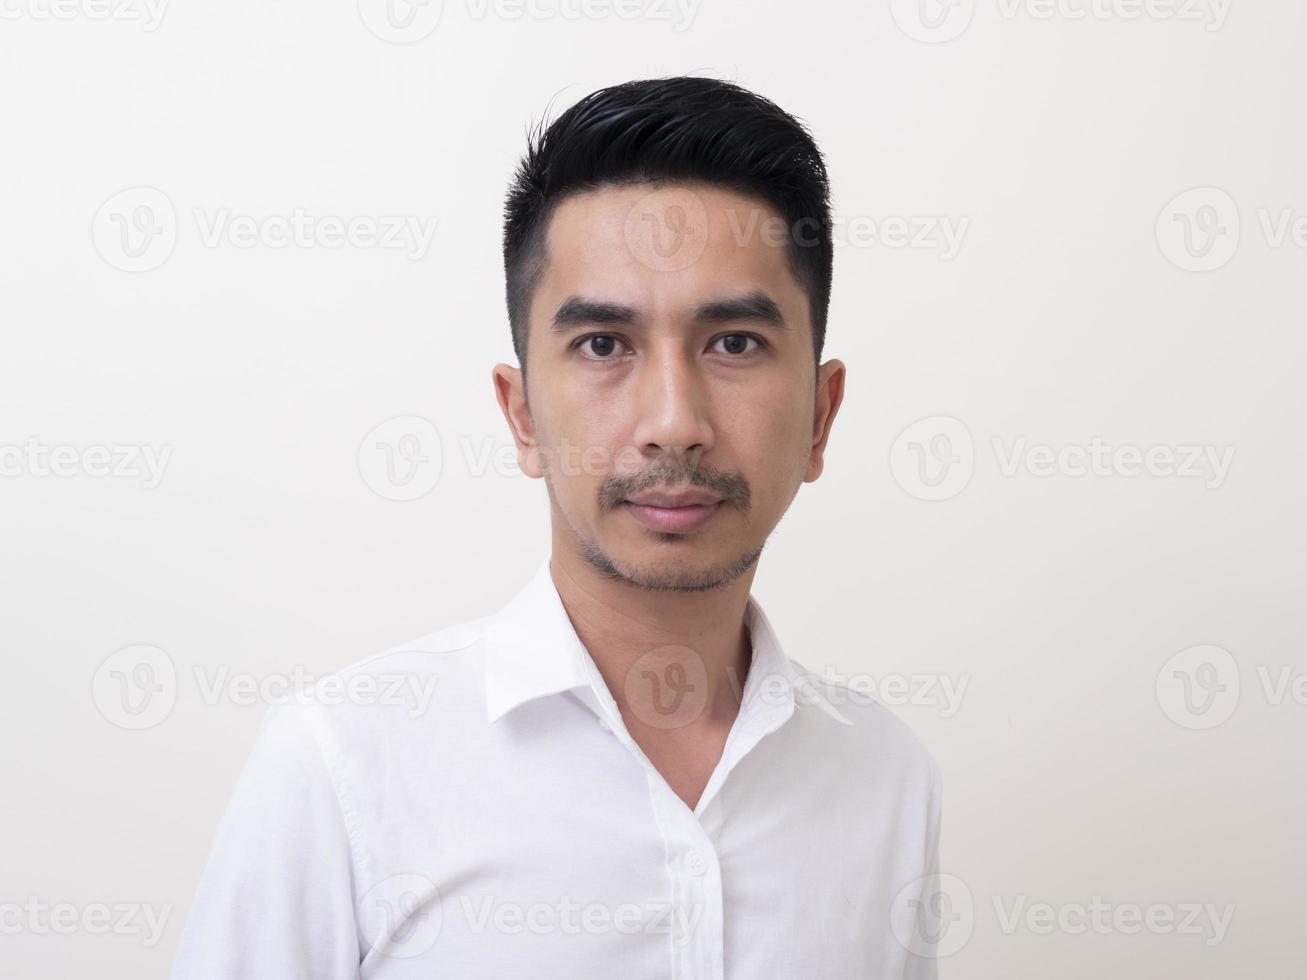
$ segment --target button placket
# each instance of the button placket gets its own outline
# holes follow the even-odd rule
[[[723,980],[724,948],[723,911],[721,903],[721,887],[715,846],[695,816],[671,790],[650,764],[647,773],[650,794],[657,823],[663,836],[671,897],[669,947],[671,962],[670,976],[676,980]]]
[[[669,940],[671,961],[670,976],[676,980],[724,980],[724,916],[721,875],[713,836],[720,828],[723,818],[716,795],[737,763],[763,738],[788,721],[795,708],[793,695],[780,704],[758,703],[764,675],[754,675],[746,686],[740,716],[729,734],[723,752],[693,812],[674,792],[631,736],[610,693],[592,660],[582,649],[584,670],[590,681],[589,687],[577,692],[595,713],[600,727],[616,736],[645,769],[651,803],[664,843],[671,895]]]
[[[700,850],[691,850],[686,854],[685,861],[686,870],[692,875],[697,877],[702,875],[708,870],[708,863]]]

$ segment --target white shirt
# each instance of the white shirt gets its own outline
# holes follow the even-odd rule
[[[526,586],[501,611],[359,662],[297,700],[270,708],[219,829],[174,961],[173,980],[412,980],[437,977],[583,980],[932,979],[935,970],[929,930],[916,921],[933,899],[924,882],[937,872],[940,790],[935,761],[901,722],[879,703],[812,674],[786,656],[754,597],[746,603],[753,658],[724,751],[694,811],[675,795],[630,737],[604,681],[571,625],[544,560]]]

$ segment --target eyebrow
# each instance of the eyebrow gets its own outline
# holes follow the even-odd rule
[[[743,295],[706,302],[697,307],[692,316],[693,322],[706,324],[735,322],[745,320],[756,321],[781,330],[788,329],[778,304],[762,291],[754,291]],[[564,331],[579,325],[619,325],[639,326],[641,318],[637,310],[625,305],[572,296],[562,303],[554,315],[552,322],[552,330]]]

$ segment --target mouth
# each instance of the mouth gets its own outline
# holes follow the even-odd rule
[[[699,528],[715,515],[720,508],[722,501],[718,500],[699,503],[689,503],[677,506],[664,506],[627,500],[625,506],[636,520],[651,530],[675,533],[685,533]]]

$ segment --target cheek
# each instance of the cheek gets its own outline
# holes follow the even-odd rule
[[[550,473],[555,483],[565,482],[574,487],[597,486],[611,474],[640,469],[639,456],[623,446],[621,422],[614,413],[588,401],[563,400],[551,405],[551,411],[537,419],[537,438],[550,460]]]
[[[729,453],[750,481],[755,497],[760,501],[783,497],[791,491],[792,485],[800,481],[806,469],[810,446],[805,414],[798,406],[789,406],[787,411],[748,416],[739,414],[724,442],[730,447]]]
[[[803,390],[800,380],[789,375],[777,374],[750,388],[743,388],[717,406],[724,423],[730,425],[733,436],[741,447],[748,446],[754,459],[770,453],[772,467],[782,467],[781,458],[792,456],[796,447],[806,442],[811,429],[812,396]]]

